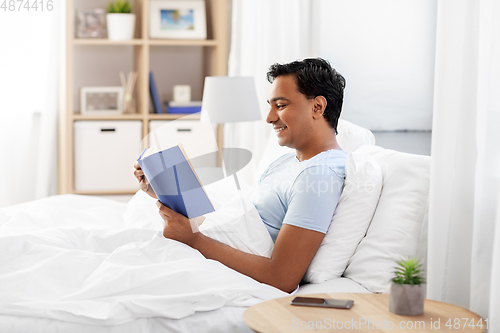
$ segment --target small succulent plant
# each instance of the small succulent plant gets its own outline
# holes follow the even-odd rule
[[[419,285],[425,283],[425,279],[422,276],[422,265],[418,259],[414,257],[413,257],[397,262],[398,265],[395,272],[396,277],[392,281],[397,284]]]
[[[108,4],[108,13],[131,13],[132,7],[132,6],[129,1],[130,0],[117,0]]]

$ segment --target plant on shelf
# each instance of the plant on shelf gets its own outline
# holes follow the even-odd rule
[[[425,281],[422,270],[422,265],[418,259],[414,257],[403,260],[397,261],[397,266],[395,272],[395,276],[392,280],[391,289],[390,302],[389,307],[391,312],[401,315],[419,315],[423,313],[424,296],[425,292],[424,287]]]
[[[117,0],[108,4],[108,13],[106,17],[107,18],[108,36],[109,40],[128,40],[133,39],[135,22],[135,14],[131,13],[132,11],[132,6],[128,0]]]
[[[114,2],[110,2],[108,5],[108,13],[131,13],[132,7],[129,1],[127,0],[117,0]]]

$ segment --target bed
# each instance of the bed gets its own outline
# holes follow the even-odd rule
[[[5,332],[207,332],[252,332],[242,321],[242,315],[248,306],[264,300],[288,295],[275,288],[258,283],[216,262],[204,259],[199,253],[180,243],[165,245],[161,238],[161,221],[155,212],[154,201],[139,191],[128,204],[100,198],[74,195],[61,195],[0,209],[0,331]],[[345,189],[329,230],[306,275],[308,282],[296,290],[296,294],[331,292],[388,292],[394,261],[404,256],[419,256],[425,263],[426,255],[427,202],[430,157],[402,153],[374,146],[373,134],[343,120],[339,125],[339,142],[345,150],[351,151]],[[262,229],[254,234],[256,228],[251,217],[254,212],[244,208],[236,224],[207,225],[204,231],[224,242],[229,231],[241,232],[232,246],[243,247],[262,255],[269,254],[273,246],[261,240]],[[283,152],[271,141],[263,156],[263,163]],[[221,206],[233,211],[241,206],[223,206],[230,200],[226,198]]]

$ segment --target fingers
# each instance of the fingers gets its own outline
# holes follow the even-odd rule
[[[146,178],[142,169],[139,169],[134,171],[134,175],[139,182],[139,183],[144,182],[145,182],[147,186],[148,182]],[[141,185],[142,187],[142,184]]]
[[[139,183],[143,182],[147,183],[147,180],[144,175],[136,175],[134,172],[134,175],[138,181]]]
[[[163,212],[159,211],[159,214],[163,220],[166,225],[167,221],[170,217],[164,214]]]
[[[139,183],[141,190],[145,191],[146,192],[148,191],[149,185],[148,183],[143,180],[142,179]]]
[[[168,214],[170,209],[162,204],[159,200],[156,203],[156,204],[159,209],[160,215],[163,217],[170,217],[170,214]]]
[[[159,209],[159,214],[163,221],[163,226],[164,230],[168,225],[168,222],[171,218],[172,217],[168,215],[163,212],[161,208],[158,204],[157,202],[158,207],[159,206],[160,210]],[[168,208],[162,205],[164,207],[168,209]],[[165,230],[164,231],[165,233]],[[164,235],[165,237],[165,234]]]
[[[134,176],[138,177],[136,178],[142,177],[144,176],[144,172],[140,169],[139,170],[135,170],[134,172]]]
[[[157,203],[156,203],[159,209],[160,213],[164,214],[167,218],[176,217],[176,215],[182,215],[172,210],[166,206],[164,205],[158,200]]]
[[[140,189],[145,192],[150,196],[156,199],[158,198],[150,186],[149,182],[145,176],[145,175],[138,162],[135,162],[134,166],[135,170],[134,171],[134,175],[138,181],[139,183]]]
[[[140,182],[144,180],[145,180],[144,172],[143,171],[140,166],[138,162],[135,162],[134,167],[137,170],[134,170],[134,175],[137,179]]]

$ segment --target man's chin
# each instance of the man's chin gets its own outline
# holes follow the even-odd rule
[[[285,141],[279,140],[278,139],[278,144],[283,147],[287,147],[293,149],[293,147],[290,147],[289,144],[288,145]]]

